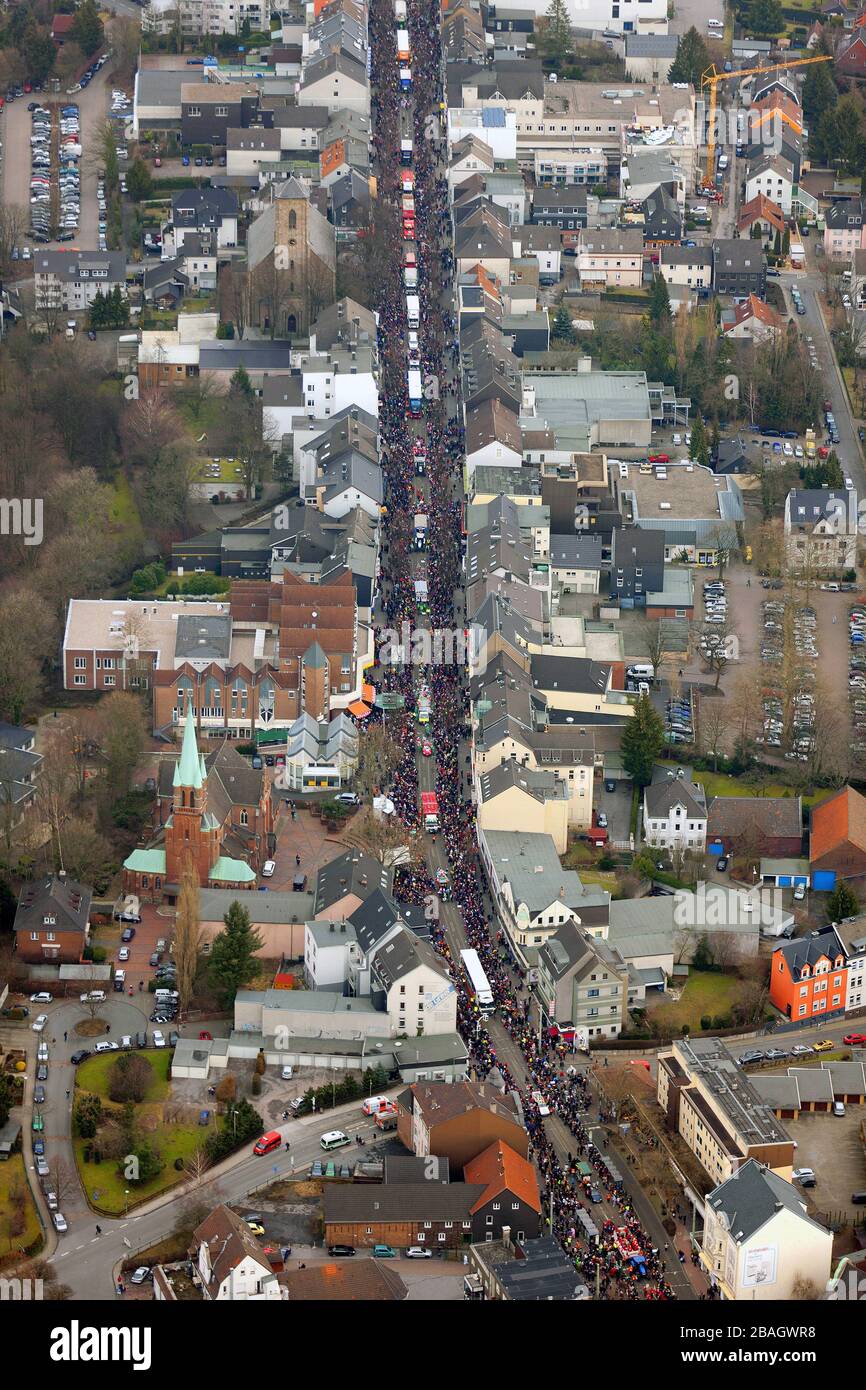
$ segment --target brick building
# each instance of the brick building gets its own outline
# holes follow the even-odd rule
[[[829,871],[841,878],[857,877],[866,873],[866,798],[849,786],[812,809],[810,833],[810,867],[812,874]]]
[[[414,1084],[396,1098],[398,1114],[398,1134],[407,1149],[419,1156],[435,1155],[448,1158],[453,1168],[461,1168],[499,1139],[524,1158],[528,1155],[528,1136],[520,1120],[514,1101],[488,1083],[465,1080],[458,1083],[422,1082]]]
[[[74,964],[80,961],[89,937],[89,914],[93,891],[60,873],[25,885],[21,892],[13,926],[16,953],[21,959],[34,964]]]
[[[181,754],[172,774],[172,795],[171,812],[154,842],[149,847],[134,850],[123,863],[123,890],[146,899],[174,901],[186,863],[192,860],[200,886],[246,890],[255,888],[257,874],[246,861],[225,853],[227,836],[226,829],[209,805],[209,779],[204,757],[199,753],[192,710],[188,709]]]

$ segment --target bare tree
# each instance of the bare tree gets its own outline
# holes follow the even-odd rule
[[[417,844],[403,825],[395,818],[377,814],[371,808],[363,808],[354,819],[351,826],[342,837],[346,842],[357,846],[378,860],[381,865],[391,866],[416,858],[420,852]]]
[[[21,243],[29,224],[27,210],[21,205],[9,203],[0,204],[0,281],[8,278],[13,265],[12,254],[13,248]]]
[[[401,751],[399,742],[389,729],[387,723],[372,723],[363,731],[359,743],[359,761],[353,777],[353,786],[363,800],[368,801],[381,790],[387,788],[401,759]]]
[[[184,863],[177,909],[173,945],[173,957],[177,971],[177,987],[180,998],[180,1009],[186,1011],[191,1000],[197,971],[201,944],[199,879],[193,860],[190,855]]]
[[[203,1148],[197,1148],[186,1160],[184,1166],[184,1172],[190,1182],[190,1186],[193,1191],[201,1186],[211,1165],[208,1156]]]

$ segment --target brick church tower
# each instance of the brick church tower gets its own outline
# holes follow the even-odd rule
[[[219,824],[207,807],[207,777],[204,761],[197,748],[194,714],[190,703],[188,708],[181,753],[174,772],[172,813],[165,827],[166,883],[179,884],[188,856],[196,867],[200,884],[206,884],[221,852],[221,834]]]

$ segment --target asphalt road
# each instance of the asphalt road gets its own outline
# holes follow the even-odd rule
[[[783,271],[779,283],[786,289],[790,312],[803,336],[812,335],[827,394],[831,400],[841,442],[835,448],[845,471],[853,480],[859,498],[866,495],[866,473],[863,466],[863,456],[847,395],[838,367],[829,334],[818,301],[818,295],[823,289],[822,276],[812,268],[805,272]],[[790,299],[790,288],[794,284],[800,291],[807,313],[798,317]],[[823,419],[815,422],[818,435],[823,436],[825,427]]]

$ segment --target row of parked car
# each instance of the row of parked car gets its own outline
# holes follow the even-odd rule
[[[849,610],[849,641],[850,645],[849,666],[849,700],[852,728],[852,746],[856,752],[866,752],[866,606],[854,603]]]
[[[666,703],[665,720],[665,741],[670,744],[692,743],[694,739],[694,725],[691,699],[687,697],[670,697]]]

